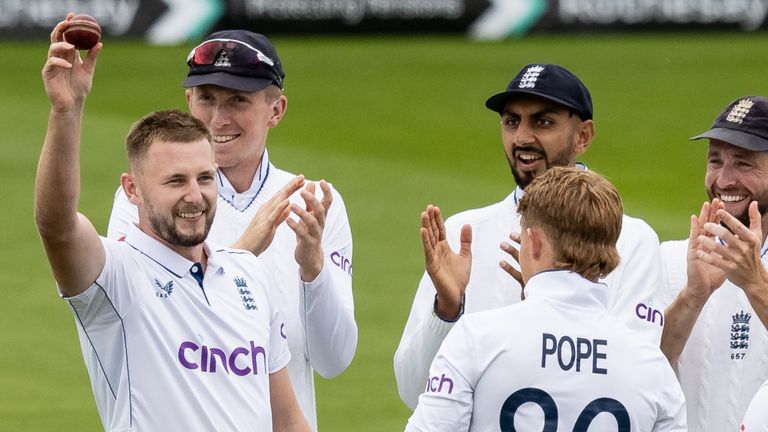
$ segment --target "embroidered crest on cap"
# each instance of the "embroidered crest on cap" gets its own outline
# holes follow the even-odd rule
[[[214,63],[214,66],[219,67],[231,67],[232,65],[227,56],[226,52],[222,50],[217,58]]]
[[[544,70],[544,66],[530,66],[526,71],[520,80],[519,88],[534,88],[537,80],[541,72]]]
[[[727,121],[741,124],[746,115],[747,115],[754,104],[754,102],[748,99],[741,99],[731,110],[728,114],[726,118]]]

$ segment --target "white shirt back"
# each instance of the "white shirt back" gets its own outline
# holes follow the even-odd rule
[[[671,368],[659,349],[608,312],[608,288],[603,284],[592,283],[569,271],[547,271],[532,277],[525,288],[526,300],[517,304],[485,312],[465,315],[448,334],[430,369],[430,379],[408,424],[406,431],[602,431],[629,431],[624,425],[635,431],[685,431],[685,406],[682,392]]]

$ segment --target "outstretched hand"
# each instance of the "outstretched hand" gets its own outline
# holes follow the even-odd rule
[[[464,294],[469,281],[471,269],[471,243],[472,237],[471,228],[468,224],[462,227],[460,235],[460,250],[458,254],[451,250],[446,238],[444,225],[439,208],[429,204],[425,211],[421,213],[421,227],[420,231],[424,250],[426,271],[433,283],[437,292],[437,299],[435,311],[441,318],[448,320],[455,320],[460,313]]]
[[[707,202],[703,203],[699,216],[691,215],[687,260],[687,274],[688,278],[687,287],[691,296],[704,301],[725,281],[725,274],[722,269],[712,265],[710,260],[703,259],[699,252],[706,250],[701,245],[710,245],[717,242],[713,233],[705,229],[706,224],[717,225],[720,221],[720,212],[724,212],[724,204],[716,197],[711,203]]]
[[[761,223],[761,218],[757,201],[752,201],[748,209],[750,224],[748,228],[732,215],[722,209],[717,210],[716,215],[726,226],[711,222],[705,223],[699,237],[699,246],[696,250],[697,258],[715,268],[733,283],[743,289],[758,288],[766,289],[763,285],[766,277],[766,271],[761,260],[761,253],[763,238]],[[715,235],[721,242],[714,240]]]
[[[75,13],[69,13],[64,21],[59,22],[54,28],[50,36],[51,42],[48,52],[47,60],[42,70],[42,74],[45,90],[54,110],[65,111],[82,105],[91,88],[97,58],[102,47],[100,42],[90,49],[85,60],[83,61],[78,50],[71,44],[64,40],[63,33]]]
[[[260,207],[252,219],[249,225],[240,238],[232,247],[240,249],[245,249],[250,251],[257,256],[267,249],[273,240],[278,226],[287,219],[290,213],[290,196],[304,186],[305,180],[303,174],[295,177]]]
[[[322,202],[315,197],[315,183],[309,182],[299,195],[305,200],[305,209],[293,203],[289,209],[299,217],[298,221],[289,218],[285,221],[295,233],[297,238],[297,243],[294,255],[299,267],[301,279],[306,282],[311,282],[318,276],[323,267],[324,255],[321,242],[327,214],[332,202],[332,195],[329,184],[324,180],[319,180],[319,184],[323,193]]]

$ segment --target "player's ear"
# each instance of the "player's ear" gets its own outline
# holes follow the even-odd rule
[[[585,152],[591,144],[593,140],[595,135],[594,123],[592,119],[581,121],[577,132],[576,143],[574,150],[577,156],[578,156]]]
[[[189,105],[192,95],[193,88],[186,88],[185,91],[185,99],[188,106],[190,106]]]
[[[120,179],[122,187],[128,199],[132,204],[137,205],[141,202],[140,193],[136,180],[135,175],[127,173],[122,173]]]
[[[531,257],[535,260],[540,260],[542,255],[543,247],[542,238],[542,234],[540,230],[536,228],[526,228],[527,233],[529,241],[529,245],[531,253]]]
[[[278,98],[271,103],[270,108],[271,110],[270,117],[267,124],[269,128],[273,128],[277,126],[285,114],[287,107],[287,98],[281,94]]]

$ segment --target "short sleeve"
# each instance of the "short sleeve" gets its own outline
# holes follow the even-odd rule
[[[273,308],[270,321],[270,342],[269,365],[269,374],[274,373],[285,367],[288,363],[290,359],[290,354],[287,343],[287,336],[284,321],[276,308]]]
[[[467,431],[472,417],[474,386],[477,380],[477,364],[472,336],[466,324],[468,320],[464,319],[458,322],[448,334],[431,365],[428,379],[424,385],[425,391],[420,395],[415,412],[409,420],[406,431]]]

